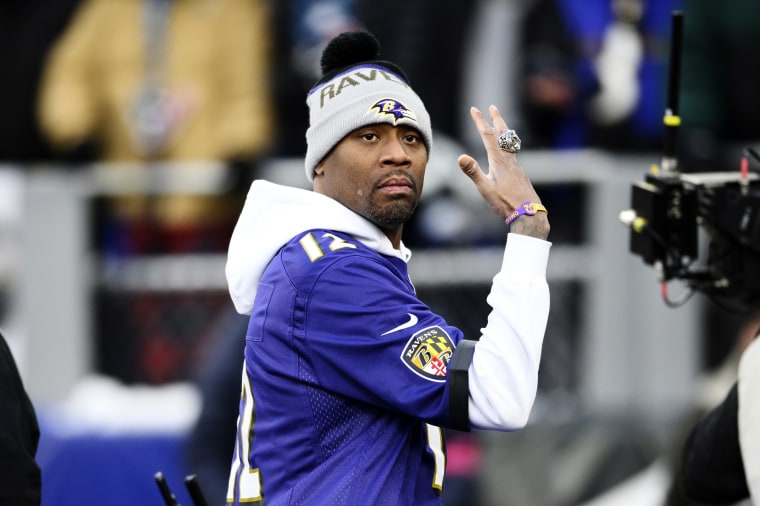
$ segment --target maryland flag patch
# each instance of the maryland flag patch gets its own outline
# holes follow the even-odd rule
[[[435,326],[423,330],[413,335],[405,346],[400,358],[414,373],[428,380],[439,382],[444,382],[446,378],[447,368],[455,347],[449,335],[441,327]]]

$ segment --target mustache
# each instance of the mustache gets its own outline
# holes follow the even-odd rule
[[[396,178],[400,178],[409,181],[411,189],[416,193],[418,193],[418,184],[417,179],[415,175],[409,172],[402,169],[394,169],[394,170],[384,175],[376,181],[377,182],[373,185],[376,190],[382,187],[384,182],[390,179]]]

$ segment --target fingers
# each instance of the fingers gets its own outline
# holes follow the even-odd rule
[[[480,175],[482,175],[479,165],[476,160],[469,155],[463,154],[459,156],[457,161],[460,168],[466,175],[472,179],[476,179]]]
[[[504,132],[508,127],[499,110],[496,106],[492,105],[489,108],[489,112],[491,117],[492,123],[496,132],[495,132],[497,136]]]
[[[481,111],[473,106],[470,111],[474,124],[481,137],[488,156],[488,170],[484,172],[474,158],[466,154],[460,155],[457,161],[461,170],[472,180],[481,195],[496,214],[502,217],[506,216],[526,200],[539,201],[536,193],[531,183],[517,161],[515,153],[511,153],[499,147],[498,138],[508,127],[498,108],[492,105],[489,109],[489,119]]]
[[[483,113],[475,107],[471,107],[470,113],[475,125],[483,140],[486,149],[500,149],[498,145],[498,138],[508,127],[499,109],[495,106],[491,104],[489,111],[492,127],[488,122]]]
[[[503,214],[498,211],[498,203],[495,202],[495,198],[492,194],[494,191],[494,185],[491,177],[483,172],[475,159],[468,155],[463,154],[458,157],[457,161],[461,170],[472,180],[480,194],[484,197],[489,205],[497,211],[497,214]]]

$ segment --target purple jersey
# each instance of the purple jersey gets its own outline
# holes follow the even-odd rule
[[[418,300],[403,260],[382,255],[344,234],[323,230],[310,230],[289,241],[271,261],[260,280],[247,333],[238,432],[228,495],[228,504],[248,504],[260,501],[269,505],[289,504],[372,505],[440,505],[445,463],[445,447],[441,427],[451,426],[451,409],[467,409],[466,393],[451,400],[447,368],[463,335]]]

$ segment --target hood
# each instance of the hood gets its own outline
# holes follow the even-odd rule
[[[242,314],[250,314],[259,281],[267,265],[282,247],[299,233],[313,229],[327,229],[348,234],[360,242],[381,254],[400,258],[408,262],[411,252],[402,244],[400,250],[394,249],[389,239],[378,227],[330,197],[308,190],[280,185],[263,180],[256,180],[251,185],[245,203],[231,237],[225,271],[230,294],[236,310]]]

